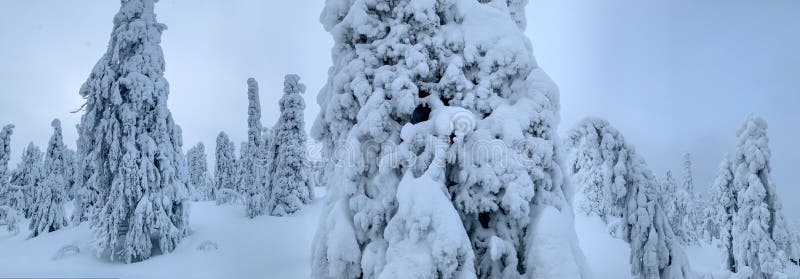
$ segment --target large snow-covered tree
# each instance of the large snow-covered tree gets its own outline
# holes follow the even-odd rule
[[[226,204],[234,202],[238,194],[236,191],[236,166],[237,162],[234,143],[230,139],[226,133],[220,132],[216,139],[215,164],[215,171],[214,175],[215,179],[215,189],[217,189],[217,204]]]
[[[273,130],[274,135],[271,142],[273,147],[268,149],[274,153],[268,154],[271,168],[268,170],[271,181],[270,186],[269,206],[271,215],[282,216],[294,213],[302,208],[303,204],[310,203],[313,192],[309,180],[306,162],[306,138],[303,112],[305,105],[303,98],[300,94],[305,93],[305,85],[299,82],[299,75],[286,75],[284,83],[284,94],[279,102],[281,115]]]
[[[42,174],[44,153],[31,141],[23,152],[21,160],[12,175],[11,181],[11,185],[19,188],[18,191],[11,195],[12,199],[10,205],[24,214],[25,218],[30,218],[31,210],[34,203],[33,197],[35,188],[40,182],[42,178]]]
[[[189,150],[186,155],[189,174],[189,183],[194,189],[195,200],[216,200],[216,193],[213,180],[208,170],[208,166],[204,143],[200,142]]]
[[[70,164],[67,157],[66,147],[63,142],[62,130],[60,120],[56,119],[52,121],[53,133],[48,144],[45,156],[42,174],[42,180],[34,189],[34,194],[32,210],[29,227],[31,232],[31,236],[35,237],[43,233],[52,232],[60,229],[68,225],[67,215],[65,211],[64,205],[68,198],[67,195],[68,177]]]
[[[686,278],[691,273],[682,250],[666,217],[659,201],[658,183],[644,161],[618,131],[604,120],[590,118],[582,121],[569,132],[565,145],[570,154],[569,167],[574,182],[581,185],[577,200],[598,208],[590,213],[597,214],[610,223],[609,227],[612,235],[628,242],[631,248],[630,260],[633,277],[638,278]]]
[[[733,227],[732,234],[734,265],[736,270],[741,270],[746,267],[752,270],[754,278],[775,278],[783,274],[785,266],[794,246],[781,210],[782,206],[777,196],[776,187],[771,176],[771,152],[767,135],[767,124],[763,119],[751,115],[742,125],[737,134],[737,148],[731,163],[731,170],[733,174],[732,186],[735,192],[736,208],[732,221]],[[726,203],[721,203],[717,206],[725,207]]]
[[[269,195],[266,180],[266,168],[265,163],[262,159],[263,151],[261,116],[261,111],[258,82],[253,78],[247,79],[248,89],[248,137],[246,147],[241,149],[240,168],[238,183],[243,192],[246,205],[246,215],[251,218],[264,214],[267,208],[267,199]]]
[[[82,192],[79,207],[91,216],[97,254],[111,259],[132,262],[147,259],[155,252],[167,253],[173,251],[182,238],[188,234],[189,204],[188,174],[182,150],[182,135],[167,106],[169,87],[164,75],[165,64],[160,44],[165,25],[157,22],[154,10],[156,0],[123,0],[119,11],[114,18],[114,25],[107,51],[98,62],[79,93],[85,99],[84,114],[79,125],[79,184]]]
[[[320,278],[372,278],[381,275],[388,259],[386,233],[388,221],[398,213],[398,185],[407,170],[421,176],[434,153],[423,153],[419,163],[407,166],[397,165],[379,175],[378,161],[394,152],[401,141],[401,126],[428,121],[432,114],[459,108],[465,110],[453,119],[444,118],[430,125],[441,127],[454,126],[475,131],[464,137],[462,145],[453,145],[454,138],[443,139],[454,153],[463,152],[445,163],[444,173],[447,196],[458,213],[469,238],[475,257],[475,276],[482,278],[547,277],[570,278],[586,276],[581,252],[575,240],[568,186],[565,182],[556,133],[559,105],[557,87],[537,65],[529,40],[524,35],[526,1],[385,1],[333,0],[327,1],[320,20],[334,38],[333,61],[327,84],[316,98],[322,109],[312,129],[312,136],[326,146],[323,153],[332,155],[323,173],[329,189],[313,247],[313,276]],[[546,222],[553,212],[566,222]],[[559,249],[558,258],[544,248]],[[421,148],[424,137],[412,144],[416,148]],[[562,233],[545,234],[557,230]]]

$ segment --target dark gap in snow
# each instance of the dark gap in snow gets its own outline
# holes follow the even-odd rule
[[[482,212],[478,214],[478,219],[484,229],[488,229],[489,228],[490,216],[488,212]]]
[[[430,95],[430,93],[423,89],[419,89],[421,90],[418,90],[418,94],[419,98],[424,98]]]
[[[431,111],[427,104],[423,103],[416,107],[412,114],[412,116],[410,122],[412,124],[416,124],[428,120],[430,115]]]

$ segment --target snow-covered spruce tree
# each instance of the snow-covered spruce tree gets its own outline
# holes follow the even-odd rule
[[[683,187],[687,192],[691,193],[695,193],[694,188],[694,181],[693,177],[692,168],[691,153],[684,153],[683,156],[684,161],[683,162],[683,176],[684,180],[683,183]]]
[[[11,172],[8,167],[8,162],[10,161],[11,151],[11,136],[13,133],[15,127],[12,123],[8,125],[4,126],[0,133],[0,205],[4,205],[8,204],[7,193],[10,189]]]
[[[212,178],[208,171],[207,159],[204,144],[201,142],[190,149],[187,153],[187,161],[189,173],[189,183],[194,187],[196,200],[200,200],[207,201],[216,199],[216,192],[214,187]]]
[[[65,157],[66,171],[65,175],[66,183],[66,188],[68,199],[71,200],[75,198],[77,190],[76,184],[77,174],[77,155],[76,151],[66,147],[65,150]]]
[[[55,119],[51,124],[54,130],[53,134],[50,139],[45,156],[43,170],[43,177],[41,182],[34,189],[34,194],[32,210],[29,227],[31,233],[31,237],[35,237],[43,233],[52,232],[67,226],[68,222],[65,210],[64,205],[67,200],[67,179],[69,163],[66,157],[66,147],[63,142],[61,124],[59,120]]]
[[[733,182],[738,209],[733,217],[733,253],[737,270],[742,270],[745,266],[753,270],[752,278],[775,278],[781,276],[783,272],[792,247],[791,238],[781,210],[782,206],[777,196],[776,188],[771,177],[771,152],[766,132],[767,124],[763,119],[751,115],[743,124],[737,133],[737,148],[732,162]]]
[[[273,129],[274,136],[272,141],[275,148],[270,148],[274,153],[268,155],[275,168],[270,170],[270,194],[269,199],[270,215],[283,216],[291,214],[301,209],[303,204],[311,202],[311,192],[306,162],[306,136],[304,128],[304,121],[303,112],[305,105],[303,98],[300,94],[305,93],[305,85],[299,82],[300,77],[296,75],[286,75],[284,83],[284,94],[279,102],[281,113],[279,120]]]
[[[680,210],[679,203],[677,196],[678,190],[678,186],[671,171],[668,170],[661,182],[661,188],[659,198],[664,214],[677,236],[681,239],[679,235],[682,233],[681,225],[685,213],[678,213],[678,210]],[[594,204],[583,204],[583,207],[590,207]]]
[[[240,173],[238,179],[239,188],[243,191],[246,205],[246,215],[251,218],[264,214],[266,209],[266,203],[268,195],[266,182],[264,161],[260,159],[259,153],[262,147],[262,138],[261,111],[259,96],[259,90],[257,81],[253,78],[247,79],[248,89],[248,98],[249,102],[248,111],[248,138],[246,148],[242,148],[240,161]]]
[[[318,96],[321,112],[312,129],[313,137],[325,145],[324,153],[332,155],[324,171],[329,188],[313,247],[313,276],[319,278],[375,278],[386,266],[388,244],[385,234],[388,222],[398,211],[397,187],[405,173],[399,166],[379,175],[377,163],[400,143],[400,129],[406,124],[427,121],[435,105],[464,108],[471,115],[476,131],[463,139],[466,153],[446,162],[444,185],[469,237],[475,257],[475,275],[480,278],[547,277],[574,278],[586,276],[582,255],[575,239],[568,186],[565,182],[556,132],[559,106],[557,88],[536,63],[529,40],[523,34],[525,1],[326,1],[320,20],[335,40],[328,82]],[[523,154],[531,164],[510,164],[509,154]],[[428,164],[413,164],[415,175],[421,175]],[[482,148],[494,156],[479,156]],[[552,256],[551,249],[559,249],[558,257]],[[446,121],[437,125],[450,125],[459,121]]]
[[[11,181],[11,185],[19,188],[19,191],[12,194],[12,198],[10,206],[21,212],[25,218],[30,218],[31,210],[34,203],[33,197],[35,188],[40,182],[42,178],[42,174],[44,153],[31,141],[23,152],[20,162],[12,175]]]
[[[237,194],[236,189],[236,161],[235,146],[226,133],[220,132],[216,140],[216,152],[215,150],[216,161],[214,177],[215,177],[215,187],[217,194],[216,199],[218,204],[228,204],[236,201]]]
[[[700,241],[703,235],[702,225],[707,216],[705,211],[706,205],[700,194],[695,189],[692,168],[692,161],[690,153],[683,153],[683,188],[686,193],[686,215],[683,221],[684,232],[683,233],[684,243],[691,245],[695,244]]]
[[[18,230],[17,225],[20,217],[18,212],[9,205],[8,197],[10,197],[11,186],[10,183],[10,172],[8,166],[11,154],[11,136],[15,127],[13,124],[9,124],[0,129],[0,225],[6,225],[9,232],[16,232]]]
[[[605,120],[588,118],[582,121],[569,132],[565,145],[571,155],[569,165],[574,182],[583,185],[578,196],[590,196],[588,200],[603,210],[591,212],[606,214],[603,220],[618,219],[609,225],[612,235],[628,242],[631,248],[630,258],[633,277],[638,278],[686,278],[691,272],[678,242],[660,204],[657,181],[645,162],[625,140],[623,136]]]
[[[711,225],[705,228],[710,236],[719,240],[723,264],[723,268],[734,273],[738,273],[733,248],[733,219],[738,209],[737,202],[737,193],[733,186],[733,171],[727,153],[720,164],[718,173],[710,189],[710,204],[713,209],[714,214],[711,221]]]
[[[169,87],[164,75],[165,65],[160,45],[162,33],[167,27],[157,22],[154,12],[155,0],[123,0],[119,11],[114,18],[114,25],[107,51],[98,62],[87,80],[81,88],[80,93],[86,101],[84,114],[79,125],[79,183],[82,192],[81,205],[91,216],[95,247],[98,255],[129,263],[147,259],[155,252],[170,253],[188,232],[189,203],[188,174],[182,150],[182,137],[180,128],[176,125],[167,106]]]

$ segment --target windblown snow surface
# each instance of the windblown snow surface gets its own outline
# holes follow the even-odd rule
[[[288,217],[261,216],[251,220],[246,217],[242,206],[218,206],[211,202],[196,202],[192,204],[191,219],[191,235],[184,239],[173,253],[155,256],[143,262],[128,264],[113,262],[98,258],[90,249],[91,234],[87,223],[28,239],[27,221],[20,224],[21,230],[18,235],[9,235],[4,227],[0,227],[0,278],[49,278],[80,277],[147,278],[308,278],[310,274],[310,247],[322,205],[325,188],[318,188],[316,200],[301,211]],[[575,219],[578,238],[593,274],[598,278],[630,278],[630,267],[628,263],[629,246],[621,240],[612,238],[599,218],[579,215]],[[711,246],[686,248],[693,269],[701,274],[719,270],[719,251]],[[75,245],[79,251],[69,248],[59,253],[60,248]],[[551,251],[554,257],[571,251]]]

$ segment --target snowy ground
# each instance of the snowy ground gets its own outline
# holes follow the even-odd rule
[[[125,264],[104,261],[95,257],[89,248],[90,236],[87,223],[28,240],[26,230],[15,236],[8,235],[4,228],[0,228],[0,277],[94,277],[141,278],[309,278],[310,247],[322,205],[323,187],[316,190],[318,197],[312,204],[294,216],[281,218],[264,216],[252,220],[245,217],[243,208],[236,206],[217,206],[212,202],[199,202],[192,205],[191,225],[194,232],[182,242],[174,253],[154,257],[141,263]],[[576,216],[577,234],[588,262],[597,278],[629,278],[628,247],[623,241],[611,238],[607,233],[606,226],[596,217]],[[687,253],[695,271],[706,272],[719,269],[719,252],[713,247],[689,247]],[[69,254],[60,259],[52,259],[60,248],[75,243],[81,250],[76,254]],[[199,247],[209,241],[217,244],[218,249],[202,251]]]
[[[173,253],[154,257],[143,262],[130,264],[113,263],[99,259],[89,250],[90,234],[88,223],[27,240],[27,230],[11,237],[2,227],[0,234],[0,278],[16,277],[29,278],[100,277],[157,279],[162,278],[309,278],[310,247],[322,202],[319,197],[307,208],[291,217],[275,217],[263,216],[253,219],[246,218],[242,206],[217,206],[212,202],[200,202],[192,204],[191,220],[192,234],[183,240]],[[61,247],[73,243],[80,247],[80,253],[66,256],[59,260],[52,259]],[[218,250],[204,251],[197,247],[208,241],[218,244]],[[324,189],[319,188],[316,193],[324,195]]]
[[[599,217],[594,216],[590,217],[587,216],[577,215],[575,225],[577,234],[588,263],[597,278],[630,278],[630,268],[629,259],[630,253],[628,244],[621,240],[615,239],[608,234],[607,226],[603,224]],[[716,247],[709,245],[702,245],[699,247],[686,247],[686,252],[692,269],[699,274],[707,274],[718,271],[720,266],[720,252]]]

